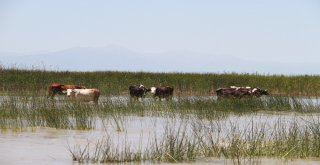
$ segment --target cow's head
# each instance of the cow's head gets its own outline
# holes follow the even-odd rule
[[[156,92],[156,87],[151,87],[150,90],[152,94],[155,94]]]
[[[144,85],[140,84],[139,86],[140,87],[138,88],[143,90],[143,95],[145,96],[148,91],[149,93],[150,89],[147,89]]]
[[[67,89],[66,92],[65,92],[68,97],[76,95],[75,94],[75,93],[74,89]]]
[[[252,91],[252,92],[255,96],[259,97],[263,95],[269,95],[268,91],[264,89],[258,88],[254,88]]]
[[[151,89],[150,88],[146,88],[146,92],[145,90],[146,93],[151,91]]]
[[[269,94],[268,90],[262,89],[261,88],[261,93],[264,95],[269,95]]]
[[[67,90],[62,90],[61,93],[63,94],[67,94]]]

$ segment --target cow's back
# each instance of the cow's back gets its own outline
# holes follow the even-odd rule
[[[231,96],[235,96],[237,93],[237,88],[218,88],[216,91],[217,96],[220,97]]]
[[[71,85],[65,84],[67,85],[63,85],[61,86],[62,90],[73,89],[86,89],[86,87],[82,86],[75,85]]]
[[[74,90],[77,96],[78,95],[87,96],[91,96],[91,95],[99,93],[99,90],[97,89],[74,89]]]
[[[64,84],[53,82],[55,83],[52,83],[48,86],[53,87],[59,87],[63,85]]]
[[[247,86],[248,87],[240,87],[232,86],[229,88],[220,88],[216,90],[216,95],[217,93],[218,98],[221,97],[230,97],[241,98],[245,96],[251,96],[255,94],[256,94],[252,88]]]
[[[79,100],[84,101],[93,101],[97,102],[99,98],[100,94],[100,91],[97,89],[73,89],[74,93],[75,91],[75,95],[74,97]]]
[[[166,86],[159,86],[161,87],[157,87],[155,90],[154,96],[162,97],[166,97],[174,95],[173,94],[174,89],[172,87]]]

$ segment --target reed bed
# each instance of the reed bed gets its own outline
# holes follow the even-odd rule
[[[280,118],[277,123],[261,122],[258,124],[254,121],[246,126],[241,126],[241,124],[233,121],[206,121],[194,119],[195,118],[180,121],[180,123],[171,123],[167,124],[163,133],[153,136],[149,143],[143,147],[140,144],[138,147],[131,144],[126,140],[120,145],[114,142],[111,135],[99,140],[95,143],[89,143],[84,147],[79,146],[73,147],[68,147],[74,161],[83,162],[107,163],[142,162],[150,162],[154,163],[163,162],[169,162],[173,163],[182,162],[194,162],[205,158],[230,160],[234,164],[258,164],[263,159],[273,158],[282,160],[295,159],[305,159],[309,158],[316,159],[320,158],[319,146],[320,134],[319,135],[320,125],[320,119],[315,117],[312,121],[304,121],[298,118],[293,119],[288,123]],[[86,153],[85,158],[82,153]]]
[[[26,70],[11,68],[7,68],[1,67],[0,72],[1,77],[0,82],[0,93],[3,95],[27,95],[44,96],[48,85],[53,82],[59,82],[69,84],[83,85],[89,88],[99,88],[103,95],[111,96],[112,95],[127,95],[129,85],[136,84],[143,84],[147,87],[162,85],[169,85],[174,87],[176,96],[193,96],[197,95],[208,96],[214,95],[216,89],[220,87],[227,87],[232,85],[241,86],[250,86],[268,89],[273,96],[319,96],[320,92],[320,86],[318,85],[320,81],[320,75],[299,75],[295,76],[275,75],[244,74],[230,73],[223,73],[219,74],[213,73],[206,73],[202,74],[194,73],[159,73],[137,72],[117,72],[113,71],[87,72],[50,71],[42,70]]]
[[[213,120],[222,119],[231,114],[244,114],[262,112],[277,112],[281,111],[285,112],[308,113],[320,113],[320,106],[311,98],[307,98],[301,99],[297,98],[277,97],[269,97],[258,99],[257,98],[216,100],[212,98],[203,99],[194,97],[190,98],[184,98],[178,97],[171,101],[154,101],[151,99],[143,101],[131,101],[127,100],[106,98],[101,100],[99,104],[76,102],[63,98],[55,100],[49,100],[44,97],[33,97],[25,96],[21,97],[13,96],[2,98],[0,105],[0,128],[4,129],[9,128],[17,128],[42,126],[47,127],[70,129],[91,129],[95,128],[95,123],[97,119],[109,118],[113,118],[121,131],[120,123],[114,119],[119,119],[123,116],[160,116],[164,117],[177,116],[196,116],[200,118]]]

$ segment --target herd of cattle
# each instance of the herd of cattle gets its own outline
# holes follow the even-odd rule
[[[57,94],[66,94],[67,96],[79,101],[92,101],[97,103],[100,95],[100,90],[93,88],[88,90],[86,87],[77,85],[72,85],[57,83],[53,83],[48,86],[48,98],[53,98]],[[168,99],[172,99],[174,88],[167,86],[163,86],[147,88],[143,85],[130,85],[129,88],[130,100],[133,99],[137,100],[146,96],[147,92],[150,92],[155,100],[157,99],[161,100],[163,98]],[[229,97],[237,98],[241,98],[245,96],[252,96],[259,97],[263,95],[267,95],[269,94],[267,90],[256,87],[252,88],[253,87],[243,87],[232,86],[225,88],[217,88],[216,93],[218,99]]]

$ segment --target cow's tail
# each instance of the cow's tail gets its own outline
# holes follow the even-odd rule
[[[222,94],[222,88],[218,88],[216,91],[216,93],[218,96]]]
[[[47,91],[47,98],[51,98],[52,96],[52,86],[48,86]]]
[[[98,103],[98,100],[100,96],[100,92],[97,88],[94,92],[94,102],[97,103]]]
[[[218,99],[222,97],[223,95],[223,89],[222,88],[218,88],[216,91],[216,94]]]
[[[175,88],[171,88],[170,94],[173,95],[174,89]]]
[[[216,90],[217,100],[220,100],[222,97],[223,93],[222,92],[222,88],[219,88]]]

